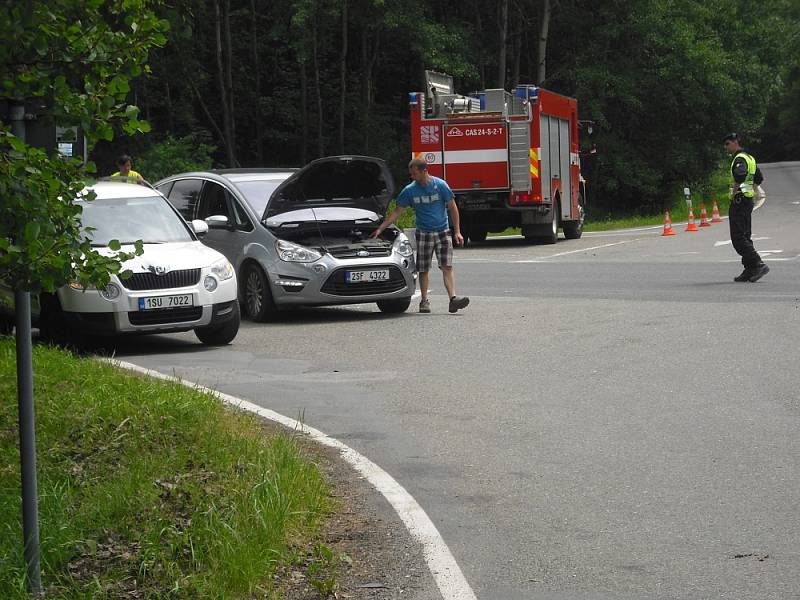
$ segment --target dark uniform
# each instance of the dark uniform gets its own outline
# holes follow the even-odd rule
[[[754,282],[764,276],[769,270],[755,249],[751,237],[751,219],[754,206],[755,194],[754,186],[759,184],[764,180],[754,158],[740,148],[735,152],[731,166],[731,175],[733,182],[733,188],[729,214],[729,223],[732,245],[741,258],[745,270],[734,280],[738,282],[750,281]],[[733,138],[738,144],[738,137]]]

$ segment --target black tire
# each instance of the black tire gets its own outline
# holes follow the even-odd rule
[[[274,302],[267,277],[263,270],[255,264],[248,264],[243,270],[241,281],[243,306],[245,317],[257,322],[264,322],[277,319],[278,309]]]
[[[40,298],[40,309],[39,326],[40,338],[47,342],[58,345],[68,346],[75,343],[76,337],[64,312],[57,297],[51,294],[42,294]]]
[[[488,231],[483,229],[473,229],[469,231],[469,237],[470,241],[480,243],[486,241],[488,233]]]
[[[411,297],[404,297],[406,298],[376,301],[377,305],[381,312],[389,314],[393,314],[402,313],[406,311],[410,305],[411,301]]]
[[[585,217],[584,202],[583,193],[579,194],[578,204],[579,218],[574,221],[569,221],[562,224],[562,228],[566,239],[578,239],[582,236]]]
[[[197,328],[194,330],[197,337],[203,344],[211,346],[220,346],[229,344],[237,335],[240,325],[240,311],[238,303],[233,303],[233,316],[227,321],[221,325],[214,327],[209,327]]]
[[[559,207],[560,199],[556,197],[549,214],[550,217],[547,223],[540,225],[530,225],[523,227],[523,235],[528,242],[534,243],[553,244],[557,243],[558,237],[558,229],[560,213]]]
[[[557,243],[558,237],[558,229],[560,213],[559,204],[560,206],[560,197],[557,196],[554,201],[551,211],[551,221],[545,226],[543,226],[542,238],[542,242],[546,244],[553,244]]]

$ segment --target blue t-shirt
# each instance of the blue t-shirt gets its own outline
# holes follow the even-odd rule
[[[446,182],[438,177],[430,176],[430,182],[426,187],[414,181],[407,185],[400,193],[397,198],[397,205],[401,207],[412,206],[415,212],[417,230],[428,232],[438,232],[448,230],[449,225],[447,205],[454,195]]]

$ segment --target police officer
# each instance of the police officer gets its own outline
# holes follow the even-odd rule
[[[732,179],[732,194],[729,215],[729,225],[732,245],[741,258],[745,270],[733,280],[737,282],[756,282],[769,272],[769,267],[764,263],[754,247],[751,237],[751,219],[756,193],[755,188],[763,181],[763,177],[753,157],[744,151],[741,145],[741,140],[737,133],[730,133],[723,138],[726,151],[734,157],[730,167]]]

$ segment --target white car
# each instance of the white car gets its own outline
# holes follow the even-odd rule
[[[83,288],[76,282],[59,288],[56,294],[42,294],[33,307],[34,321],[46,337],[79,341],[82,336],[98,336],[174,332],[193,330],[201,342],[208,345],[229,344],[236,336],[240,323],[236,276],[232,265],[223,255],[200,242],[198,236],[207,233],[207,225],[201,221],[188,224],[160,192],[144,185],[100,180],[91,186],[97,197],[92,202],[82,199],[89,187],[74,201],[82,205],[81,226],[92,228],[85,232],[95,248],[105,254],[113,254],[108,245],[113,238],[121,242],[123,251],[133,251],[133,242],[142,239],[145,253],[123,263],[123,269],[133,271],[129,279],[112,275],[110,283],[103,289]],[[14,317],[8,314],[9,302],[0,302],[1,317],[7,330]]]

